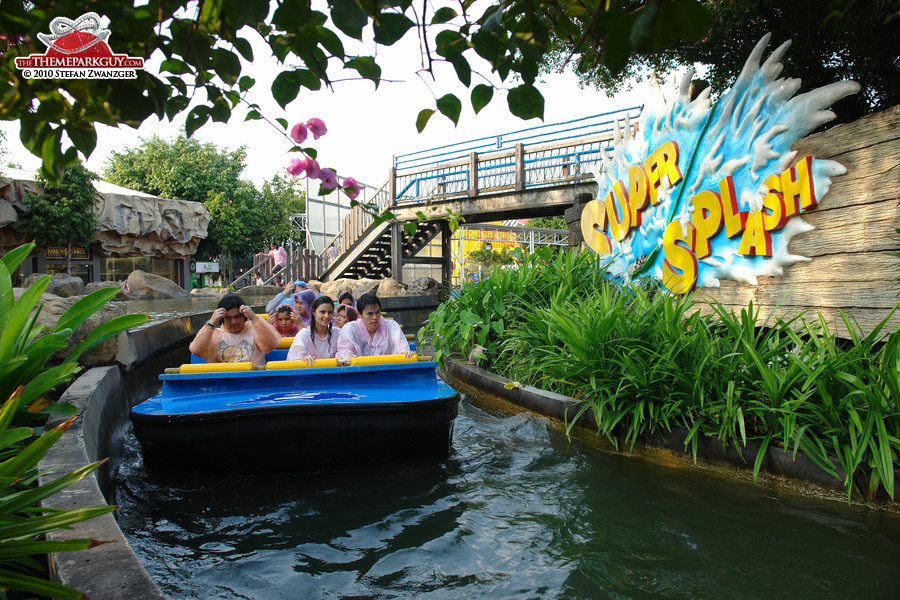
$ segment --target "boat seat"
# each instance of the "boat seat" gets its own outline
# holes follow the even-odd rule
[[[265,358],[266,362],[275,361],[282,361],[287,360],[287,355],[290,347],[281,348],[279,347],[266,354]],[[190,364],[205,364],[207,361],[192,353],[190,357]],[[414,342],[409,343],[410,350],[416,352],[416,347]]]
[[[284,361],[287,357],[288,349],[275,349],[266,354],[265,358],[266,362],[273,361]],[[190,357],[190,364],[204,364],[208,361],[192,353]]]

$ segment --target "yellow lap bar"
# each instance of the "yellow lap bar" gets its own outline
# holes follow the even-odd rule
[[[400,363],[418,362],[418,357],[416,354],[412,354],[408,359],[401,354],[397,354],[395,355],[386,355],[372,356],[354,357],[351,359],[350,366],[359,366],[376,365]]]
[[[312,365],[302,360],[280,361],[271,361],[266,364],[266,369],[269,370],[286,369],[309,368],[338,367],[337,359],[331,359],[316,359]]]
[[[278,349],[289,349],[294,341],[294,337],[283,337],[279,343],[276,347]]]
[[[234,363],[218,363],[184,364],[179,367],[178,373],[202,373],[217,372],[240,371],[252,371],[254,366],[252,362],[236,362]]]

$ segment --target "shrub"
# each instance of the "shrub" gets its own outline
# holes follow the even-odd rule
[[[85,466],[44,485],[39,485],[37,466],[46,453],[75,420],[73,416],[62,425],[48,430],[42,425],[49,415],[74,415],[75,409],[72,405],[52,401],[53,396],[81,369],[76,362],[82,354],[107,339],[146,320],[146,315],[126,315],[114,318],[96,328],[72,349],[59,365],[48,366],[48,361],[55,351],[65,348],[73,330],[117,294],[118,288],[105,288],[79,299],[60,318],[52,331],[36,323],[41,307],[40,298],[50,281],[50,276],[42,277],[28,288],[17,302],[14,298],[11,275],[34,248],[31,242],[15,249],[0,259],[0,396],[3,400],[0,410],[0,594],[15,591],[63,599],[83,597],[80,592],[50,581],[38,556],[49,553],[87,549],[99,542],[83,539],[50,542],[42,537],[47,533],[113,511],[115,507],[108,506],[63,510],[40,507],[42,501],[92,472],[102,461]]]

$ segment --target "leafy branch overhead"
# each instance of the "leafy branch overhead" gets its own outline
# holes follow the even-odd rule
[[[5,0],[0,7],[0,38],[7,46],[0,62],[0,120],[19,120],[21,141],[34,155],[42,156],[45,169],[57,179],[80,152],[89,155],[97,144],[96,123],[137,127],[151,115],[171,119],[185,111],[187,136],[210,121],[226,123],[256,84],[251,66],[255,56],[249,40],[259,36],[284,67],[268,91],[283,108],[295,100],[302,89],[315,91],[331,85],[330,71],[339,66],[379,86],[383,72],[377,57],[348,54],[341,39],[362,39],[371,31],[377,45],[388,46],[408,36],[420,37],[425,69],[432,72],[436,62],[449,62],[476,113],[499,95],[493,84],[475,83],[473,74],[488,68],[501,83],[511,113],[524,119],[543,117],[544,101],[534,84],[553,38],[570,40],[582,53],[580,60],[602,64],[614,71],[621,68],[635,48],[661,50],[681,39],[693,40],[705,32],[707,13],[698,0],[655,0],[624,2],[589,0],[536,0],[483,5],[467,0],[422,12],[413,8],[410,0],[390,0],[374,3],[346,0],[332,0],[324,13],[302,0],[162,0],[141,6],[109,0],[94,0],[89,9],[108,18],[114,51],[145,59],[156,53],[163,58],[158,76],[139,69],[137,79],[103,80],[26,79],[15,67],[14,59],[45,51],[36,34],[48,31],[50,21],[57,16],[77,17],[78,6],[59,0]],[[463,100],[451,92],[410,117],[421,131],[436,111],[458,123]],[[262,119],[259,107],[251,103],[246,119]]]

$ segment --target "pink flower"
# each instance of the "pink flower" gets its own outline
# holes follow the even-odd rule
[[[307,177],[312,178],[320,178],[321,169],[315,159],[309,158],[307,160],[306,173]]]
[[[290,164],[286,169],[288,173],[295,177],[300,175],[308,169],[308,159],[293,159]]]
[[[336,174],[331,169],[325,168],[320,171],[318,177],[321,181],[322,188],[328,190],[332,190],[338,187],[338,184]]]
[[[307,121],[306,125],[309,129],[309,130],[313,135],[314,139],[317,139],[327,133],[327,129],[324,123],[321,119],[317,118],[312,118]]]
[[[347,196],[354,200],[359,196],[360,192],[359,185],[357,181],[352,177],[348,177],[343,180],[342,187]]]
[[[306,139],[308,134],[306,125],[302,123],[297,123],[292,129],[290,135],[291,139],[297,144],[302,144]],[[318,135],[315,136],[317,139]]]

